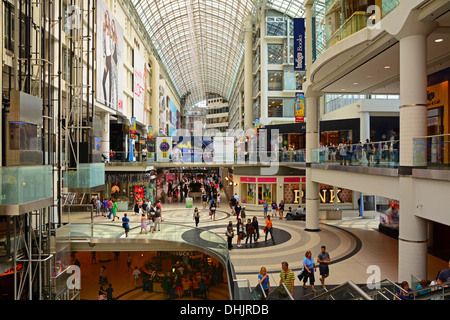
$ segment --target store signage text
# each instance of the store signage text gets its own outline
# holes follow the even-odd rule
[[[319,196],[321,203],[334,203],[335,199],[337,200],[337,203],[341,203],[340,197],[340,193],[343,191],[340,188],[336,189],[336,194],[334,188],[328,188],[326,189],[321,189],[319,193]],[[294,195],[294,203],[298,205],[300,198],[300,190],[296,189],[294,191],[293,189]],[[302,189],[301,192],[301,196],[303,200],[304,195],[304,191]]]

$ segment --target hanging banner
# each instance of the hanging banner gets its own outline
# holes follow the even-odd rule
[[[214,163],[234,163],[234,138],[232,137],[224,137],[218,136],[213,138]]]
[[[151,139],[153,138],[153,131],[152,126],[148,126],[148,137],[146,138]]]
[[[130,133],[131,135],[135,135],[136,133],[136,118],[134,117],[131,118]]]
[[[145,61],[136,49],[134,51],[134,97],[133,101],[134,115],[137,121],[142,124],[145,124],[145,113],[144,109],[145,99],[145,77],[146,65]]]
[[[297,92],[295,96],[294,107],[295,105],[295,122],[298,123],[302,123],[304,122],[305,110],[305,100],[304,93]]]
[[[160,162],[169,162],[171,158],[172,152],[172,137],[157,137],[157,142],[156,146],[157,150],[157,161]]]
[[[294,28],[294,70],[299,71],[305,71],[306,67],[305,56],[305,18],[293,18]]]

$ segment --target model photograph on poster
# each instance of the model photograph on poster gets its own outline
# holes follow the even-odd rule
[[[98,0],[97,3],[97,92],[97,100],[109,107],[116,110],[123,111],[123,90],[121,82],[119,80],[122,76],[123,62],[122,58],[123,38],[123,30],[116,19],[103,0]]]

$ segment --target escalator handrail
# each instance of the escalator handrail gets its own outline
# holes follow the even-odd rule
[[[442,291],[446,290],[443,288],[447,288],[448,293],[443,293],[442,296],[445,296],[450,295],[450,281],[447,281],[442,283],[431,286],[426,287],[418,290],[413,290],[409,293],[414,299],[415,300],[426,300],[427,297],[436,295],[436,291]],[[426,293],[420,294],[420,292],[428,291],[429,290],[431,291]]]
[[[350,280],[340,285],[339,286],[332,289],[325,293],[319,295],[312,299],[313,300],[314,300],[326,295],[332,297],[333,292],[336,292],[346,287],[350,287],[354,290],[365,300],[373,300],[371,296],[369,295],[353,282],[353,281]]]

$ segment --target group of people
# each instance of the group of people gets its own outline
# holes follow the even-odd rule
[[[244,218],[237,218],[236,229],[234,227],[232,221],[229,221],[225,234],[227,238],[228,247],[229,251],[233,249],[232,241],[235,235],[235,231],[237,234],[237,246],[238,248],[242,247],[242,240],[245,238],[246,247],[249,241],[252,246],[253,242],[258,243],[258,239],[260,238],[260,233],[259,222],[256,216],[253,216],[253,218],[248,218],[245,221],[245,215]],[[271,237],[272,243],[275,244],[275,240],[273,236],[273,227],[271,218],[268,215],[265,222],[264,232],[265,234],[265,242],[269,241],[268,240],[268,236],[270,233]]]
[[[312,256],[311,251],[307,251],[303,260],[302,263],[303,268],[297,277],[301,281],[303,281],[303,286],[306,290],[307,286],[306,283],[309,281],[313,292],[317,292],[314,287],[315,279],[315,271],[317,271],[317,266]],[[283,261],[281,265],[280,280],[278,286],[284,285],[288,292],[284,291],[284,287],[280,289],[280,293],[286,295],[289,293],[294,298],[294,286],[295,276],[293,271],[289,267],[289,262]],[[322,246],[317,258],[317,262],[319,266],[320,280],[323,288],[326,288],[325,284],[325,280],[329,275],[330,256],[325,246]],[[267,297],[271,291],[270,279],[266,267],[261,267],[260,272],[258,275],[258,283],[261,285]]]
[[[450,286],[447,284],[441,285],[444,283],[450,281],[450,259],[448,263],[449,268],[439,271],[434,280],[430,281],[426,279],[423,279],[419,282],[414,291],[410,288],[408,281],[402,281],[400,285],[401,289],[398,289],[396,293],[396,298],[400,300],[406,300],[411,299],[415,296],[419,296],[427,294],[442,288],[442,287],[446,287]],[[443,297],[436,296],[431,298],[433,300],[438,300]]]
[[[352,140],[347,141],[343,138],[340,143],[336,145],[330,144],[321,146],[320,158],[320,162],[331,161],[339,161],[340,165],[349,166],[353,165],[353,161],[357,161],[359,166],[361,165],[364,157],[366,158],[368,165],[379,165],[381,160],[398,163],[399,145],[398,138],[398,134],[395,132],[393,137],[390,141],[380,142],[374,142],[367,138],[365,142],[360,141],[354,145]]]

